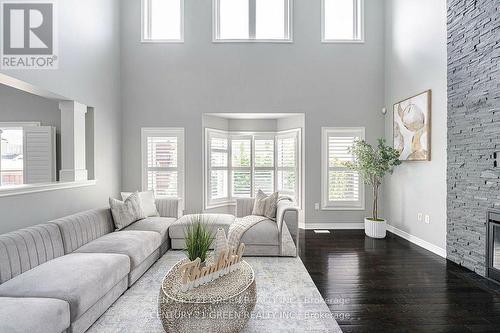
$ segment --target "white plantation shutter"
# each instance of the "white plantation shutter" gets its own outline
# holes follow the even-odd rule
[[[252,142],[252,136],[239,137],[231,137],[230,143],[231,147],[231,176],[232,197],[251,197],[252,177],[252,162],[251,160],[252,156],[251,152]]]
[[[296,199],[298,198],[298,162],[298,133],[290,133],[292,134],[278,135],[277,138],[277,190]]]
[[[274,137],[256,137],[254,140],[254,195],[256,195],[260,189],[261,190],[268,195],[273,193],[275,188],[275,184],[274,180],[275,176],[274,160],[275,150],[275,141]]]
[[[23,128],[23,156],[24,184],[48,183],[56,181],[56,153],[55,149],[56,135],[55,128],[48,126],[31,126]]]
[[[274,168],[274,138],[266,139],[260,139],[256,138],[254,142],[255,148],[254,154],[255,156],[255,168],[265,167]]]
[[[350,147],[352,147],[355,141],[359,139],[364,139],[364,128],[323,128],[323,180],[322,203],[324,209],[364,209],[364,187],[362,182],[358,173],[347,169],[342,162],[353,161],[354,158],[350,152]]]
[[[184,133],[183,129],[160,128],[142,128],[143,158],[143,190],[153,190],[156,196],[176,198],[183,198],[184,181]]]
[[[210,132],[207,137],[209,162],[208,163],[208,197],[211,205],[219,203],[226,202],[229,198],[228,185],[229,187],[229,161],[230,151],[229,140],[226,134],[217,132]]]

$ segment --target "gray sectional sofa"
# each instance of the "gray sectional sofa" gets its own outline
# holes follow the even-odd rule
[[[146,270],[169,249],[182,249],[184,245],[184,226],[179,223],[173,224],[181,217],[180,202],[175,199],[157,199],[156,204],[160,217],[150,217],[136,222],[120,231],[116,231],[110,209],[96,209],[65,217],[43,224],[0,235],[0,333],[58,333],[62,332],[73,333],[85,332],[120,296],[123,292],[140,278]],[[246,255],[280,255],[283,225],[287,225],[290,231],[297,230],[298,210],[291,203],[279,202],[276,221],[265,221],[254,226],[245,233],[242,240],[247,246]],[[251,214],[254,199],[240,199],[237,204],[237,217]],[[214,217],[215,225],[227,229],[234,219],[232,215],[218,215]]]
[[[70,333],[85,332],[129,286],[133,284],[156,260],[171,247],[167,229],[180,217],[179,201],[174,199],[159,199],[156,203],[161,217],[146,218],[131,225],[122,231],[114,232],[114,223],[109,209],[92,210],[63,218],[44,224],[0,235],[0,332],[66,332]]]

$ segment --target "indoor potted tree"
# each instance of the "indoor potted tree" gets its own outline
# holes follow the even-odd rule
[[[358,172],[366,184],[372,186],[373,192],[373,198],[372,217],[365,218],[365,234],[370,237],[375,238],[385,238],[386,234],[386,220],[379,218],[378,213],[378,196],[383,177],[388,173],[392,173],[395,166],[402,164],[399,159],[400,153],[392,147],[387,146],[384,139],[379,139],[376,149],[363,140],[357,140],[350,149],[351,152],[354,157],[354,161],[343,163],[348,168]]]

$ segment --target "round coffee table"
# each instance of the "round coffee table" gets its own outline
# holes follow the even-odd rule
[[[211,282],[188,291],[182,291],[180,266],[188,261],[187,257],[172,267],[163,280],[160,290],[158,302],[158,312],[164,328],[166,332],[186,333],[203,332],[215,332],[222,333],[239,332],[247,323],[256,303],[256,288],[254,272],[250,265],[245,261],[240,261],[240,267],[232,272]]]

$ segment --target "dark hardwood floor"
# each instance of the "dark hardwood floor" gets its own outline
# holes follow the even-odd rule
[[[391,233],[383,240],[376,240],[365,237],[363,230],[335,230],[328,234],[316,234],[312,231],[302,231],[300,237],[300,256],[321,294],[344,332],[500,332],[500,287],[475,274],[411,243]]]

